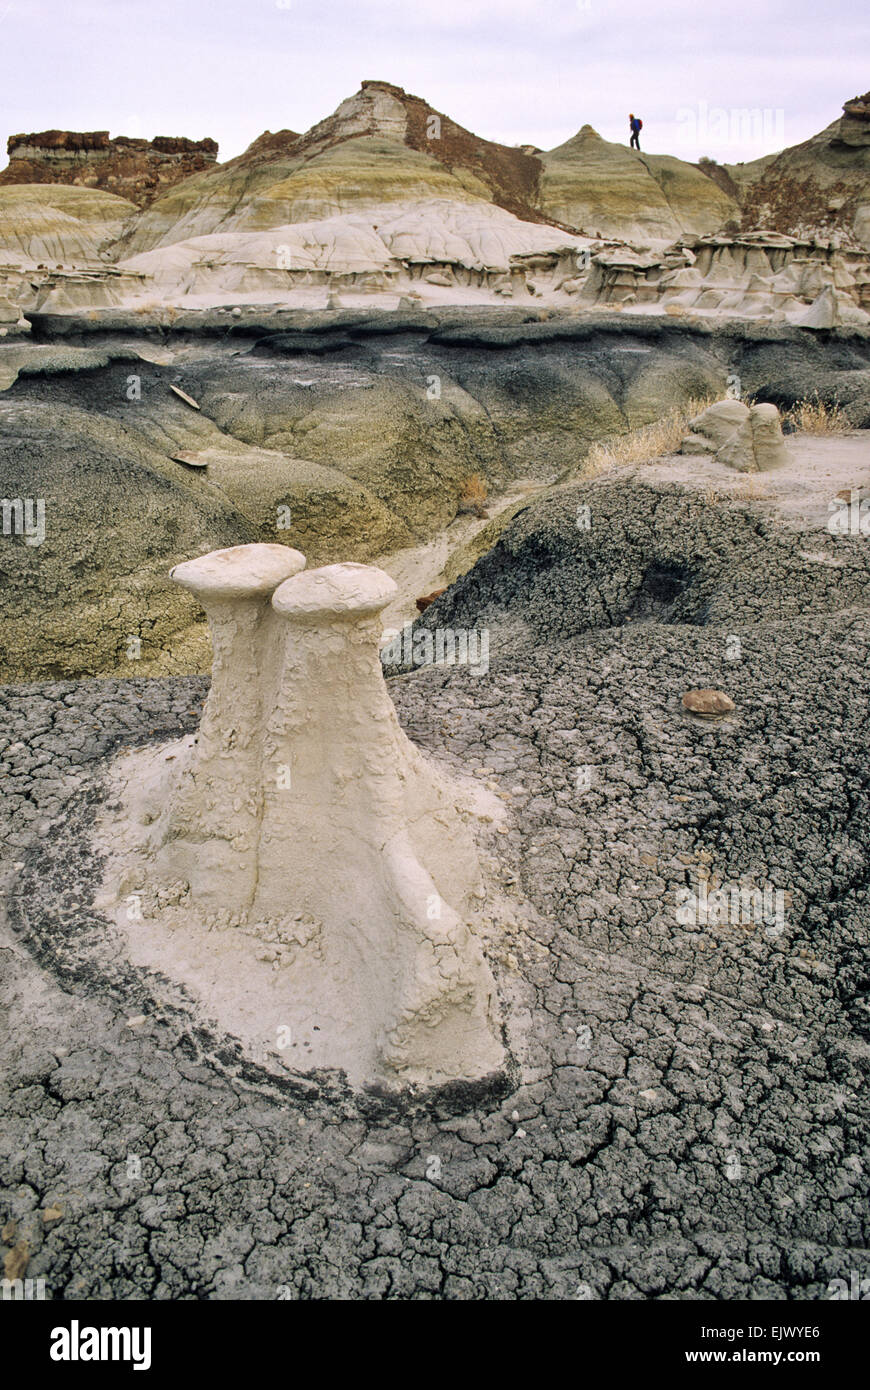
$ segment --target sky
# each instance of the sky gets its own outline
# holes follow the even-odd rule
[[[643,118],[642,149],[692,160],[704,155],[728,163],[752,159],[807,138],[839,117],[843,101],[870,88],[870,5],[867,0],[551,0],[13,0],[0,0],[0,49],[4,57],[0,104],[2,149],[10,134],[57,128],[139,136],[177,135],[218,140],[220,161],[235,156],[265,130],[304,130],[329,114],[368,77],[393,82],[488,140],[553,148],[590,123],[605,139],[627,142],[628,111]]]

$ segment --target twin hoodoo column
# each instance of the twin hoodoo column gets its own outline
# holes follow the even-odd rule
[[[306,572],[301,553],[278,545],[249,545],[218,551],[176,566],[171,577],[197,596],[209,620],[214,650],[212,681],[198,736],[173,761],[149,832],[151,872],[166,882],[187,884],[187,907],[255,935],[300,912],[319,925],[315,938],[286,971],[286,990],[332,1000],[334,1017],[351,1016],[369,1036],[379,1072],[402,1079],[433,1083],[488,1075],[503,1063],[495,985],[469,920],[481,876],[469,825],[459,810],[457,790],[412,744],[399,726],[379,662],[380,613],[397,591],[393,579],[378,569],[349,562]]]

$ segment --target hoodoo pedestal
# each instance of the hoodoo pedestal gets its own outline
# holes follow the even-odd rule
[[[189,883],[194,900],[202,906],[232,914],[248,910],[256,884],[257,833],[262,813],[261,734],[271,698],[269,675],[275,648],[275,617],[269,600],[276,586],[305,567],[302,553],[280,545],[250,545],[221,550],[179,565],[171,571],[171,578],[194,594],[207,614],[213,649],[212,682],[196,740],[176,772],[177,781],[159,819],[166,869]]]

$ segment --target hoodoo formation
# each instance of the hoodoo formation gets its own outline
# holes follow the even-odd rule
[[[392,578],[370,565],[338,564],[303,572],[304,557],[282,546],[249,545],[218,551],[175,567],[172,578],[195,594],[208,616],[215,656],[210,690],[197,738],[163,749],[155,771],[151,754],[119,768],[120,782],[129,789],[128,826],[105,826],[106,840],[127,850],[107,871],[123,923],[130,894],[141,905],[130,931],[155,938],[162,913],[177,945],[216,931],[207,983],[194,972],[187,979],[207,1009],[231,989],[235,1010],[257,1020],[256,1044],[272,1043],[281,1027],[318,1034],[310,1065],[341,1067],[357,1082],[396,1080],[428,1085],[486,1077],[503,1063],[495,985],[467,919],[480,889],[480,871],[471,834],[456,808],[459,795],[402,733],[385,685],[379,657],[380,613],[397,590]],[[262,947],[275,940],[293,943],[263,985]],[[156,950],[152,964],[171,975],[174,966]]]

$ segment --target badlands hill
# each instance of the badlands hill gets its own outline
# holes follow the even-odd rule
[[[387,84],[369,84],[314,131],[266,133],[240,159],[193,174],[146,207],[98,186],[32,181],[0,187],[0,683],[0,741],[1,1029],[0,1251],[6,1275],[44,1281],[49,1299],[131,1299],[824,1300],[868,1277],[867,1176],[855,1138],[867,1132],[868,684],[870,554],[861,499],[870,496],[870,260],[848,235],[744,228],[736,194],[688,165],[606,144],[589,128],[552,153],[487,145]],[[434,968],[460,999],[470,988],[451,953],[467,919],[440,914],[474,849],[482,870],[467,907],[503,1015],[506,1058],[489,1077],[395,1094],[361,1079],[337,1048],[371,1017],[369,998],[403,977],[407,955],[381,948],[425,890],[427,922],[400,1006],[437,1034],[445,1001]],[[285,608],[232,555],[206,570],[235,576],[214,666],[231,719],[199,718],[212,657],[200,602],[169,571],[206,553],[256,543],[303,552],[309,567]],[[354,607],[373,637],[383,576],[312,575],[324,564],[375,561],[400,590],[383,626],[416,625],[382,659],[406,747],[377,673],[351,650]],[[832,437],[788,430],[777,467],[758,469],[757,422],[811,399],[839,408]],[[454,785],[473,844],[425,864],[431,805],[434,780]],[[285,1029],[284,1002],[333,963],[324,916],[348,941],[333,978],[361,980],[356,1011],[311,994]],[[227,863],[267,886],[272,859],[305,871],[249,918],[225,893]],[[228,769],[193,773],[195,821],[137,771],[191,772],[179,740]],[[127,784],[161,858],[137,860],[147,840],[112,818]],[[735,430],[711,450],[709,398]],[[438,629],[466,653],[438,664]],[[162,819],[187,858],[163,858]],[[742,198],[774,167],[740,173]],[[110,886],[107,858],[136,850]],[[289,615],[286,665],[272,644]]]
[[[3,261],[18,260],[23,264],[37,265],[41,262],[56,264],[90,264],[101,260],[101,249],[117,237],[136,208],[127,199],[99,190],[60,184],[24,184],[0,187],[0,240]]]
[[[290,223],[324,219],[389,204],[445,199],[463,204],[492,204],[529,223],[546,223],[577,232],[670,240],[682,233],[713,232],[734,210],[734,202],[694,166],[666,157],[644,156],[601,140],[588,125],[568,143],[547,154],[532,147],[512,148],[482,139],[389,82],[368,81],[333,114],[304,134],[266,132],[240,157],[185,181],[156,202],[132,227],[125,242],[129,254],[220,231],[259,231]]]
[[[706,160],[699,165],[606,141],[589,125],[548,153],[530,145],[511,148],[479,137],[393,83],[368,80],[332,114],[302,134],[289,129],[265,132],[239,157],[217,165],[215,141],[159,137],[150,142],[101,132],[52,131],[10,137],[8,167],[0,173],[0,189],[28,187],[27,203],[63,212],[50,189],[63,185],[115,195],[132,205],[112,238],[111,259],[120,261],[203,237],[250,234],[309,224],[316,229],[309,241],[330,243],[323,224],[332,224],[339,241],[356,238],[359,224],[342,225],[341,219],[364,217],[368,230],[377,235],[388,216],[408,238],[408,214],[422,209],[422,223],[449,253],[451,241],[472,235],[479,261],[489,264],[509,225],[516,233],[500,260],[517,253],[517,237],[530,255],[541,254],[542,240],[527,229],[545,226],[548,247],[573,234],[649,247],[713,233],[726,225],[804,235],[809,231],[844,230],[866,246],[870,235],[870,96],[847,100],[842,115],[813,139],[748,164],[721,166]],[[59,225],[58,248],[67,261],[81,258],[77,237],[65,248]],[[425,232],[417,226],[409,235],[419,244]]]
[[[625,145],[604,141],[591,126],[587,125],[565,143],[540,157],[538,205],[552,218],[594,234],[642,244],[662,240],[672,241],[684,233],[705,234],[716,230],[735,213],[735,201],[695,166],[676,158],[631,150]]]
[[[158,201],[132,228],[128,243],[129,252],[145,251],[189,237],[223,231],[256,231],[300,221],[319,220],[390,203],[438,199],[495,204],[530,222],[548,220],[536,208],[539,161],[529,154],[480,139],[422,101],[387,82],[366,81],[358,93],[341,103],[332,115],[303,134],[266,132],[237,158],[189,180]]]
[[[523,493],[581,471],[591,447],[734,387],[784,407],[817,394],[863,431],[870,423],[870,258],[853,234],[738,230],[780,165],[820,182],[828,159],[841,161],[827,198],[860,229],[864,116],[847,112],[834,135],[726,175],[726,189],[693,165],[604,142],[589,126],[551,153],[485,142],[395,86],[371,81],[309,132],[265,132],[240,158],[195,172],[146,206],[96,186],[106,148],[68,139],[49,158],[79,181],[0,184],[0,499],[44,499],[49,509],[44,543],[31,547],[20,535],[0,548],[0,613],[5,623],[0,675],[15,679],[109,674],[128,668],[127,638],[142,633],[141,675],[204,669],[208,657],[202,622],[166,572],[189,555],[248,541],[289,543],[317,563],[373,560],[445,545],[437,565],[422,555],[416,594],[425,595],[493,535],[466,535],[465,497],[489,493],[492,528]]]

